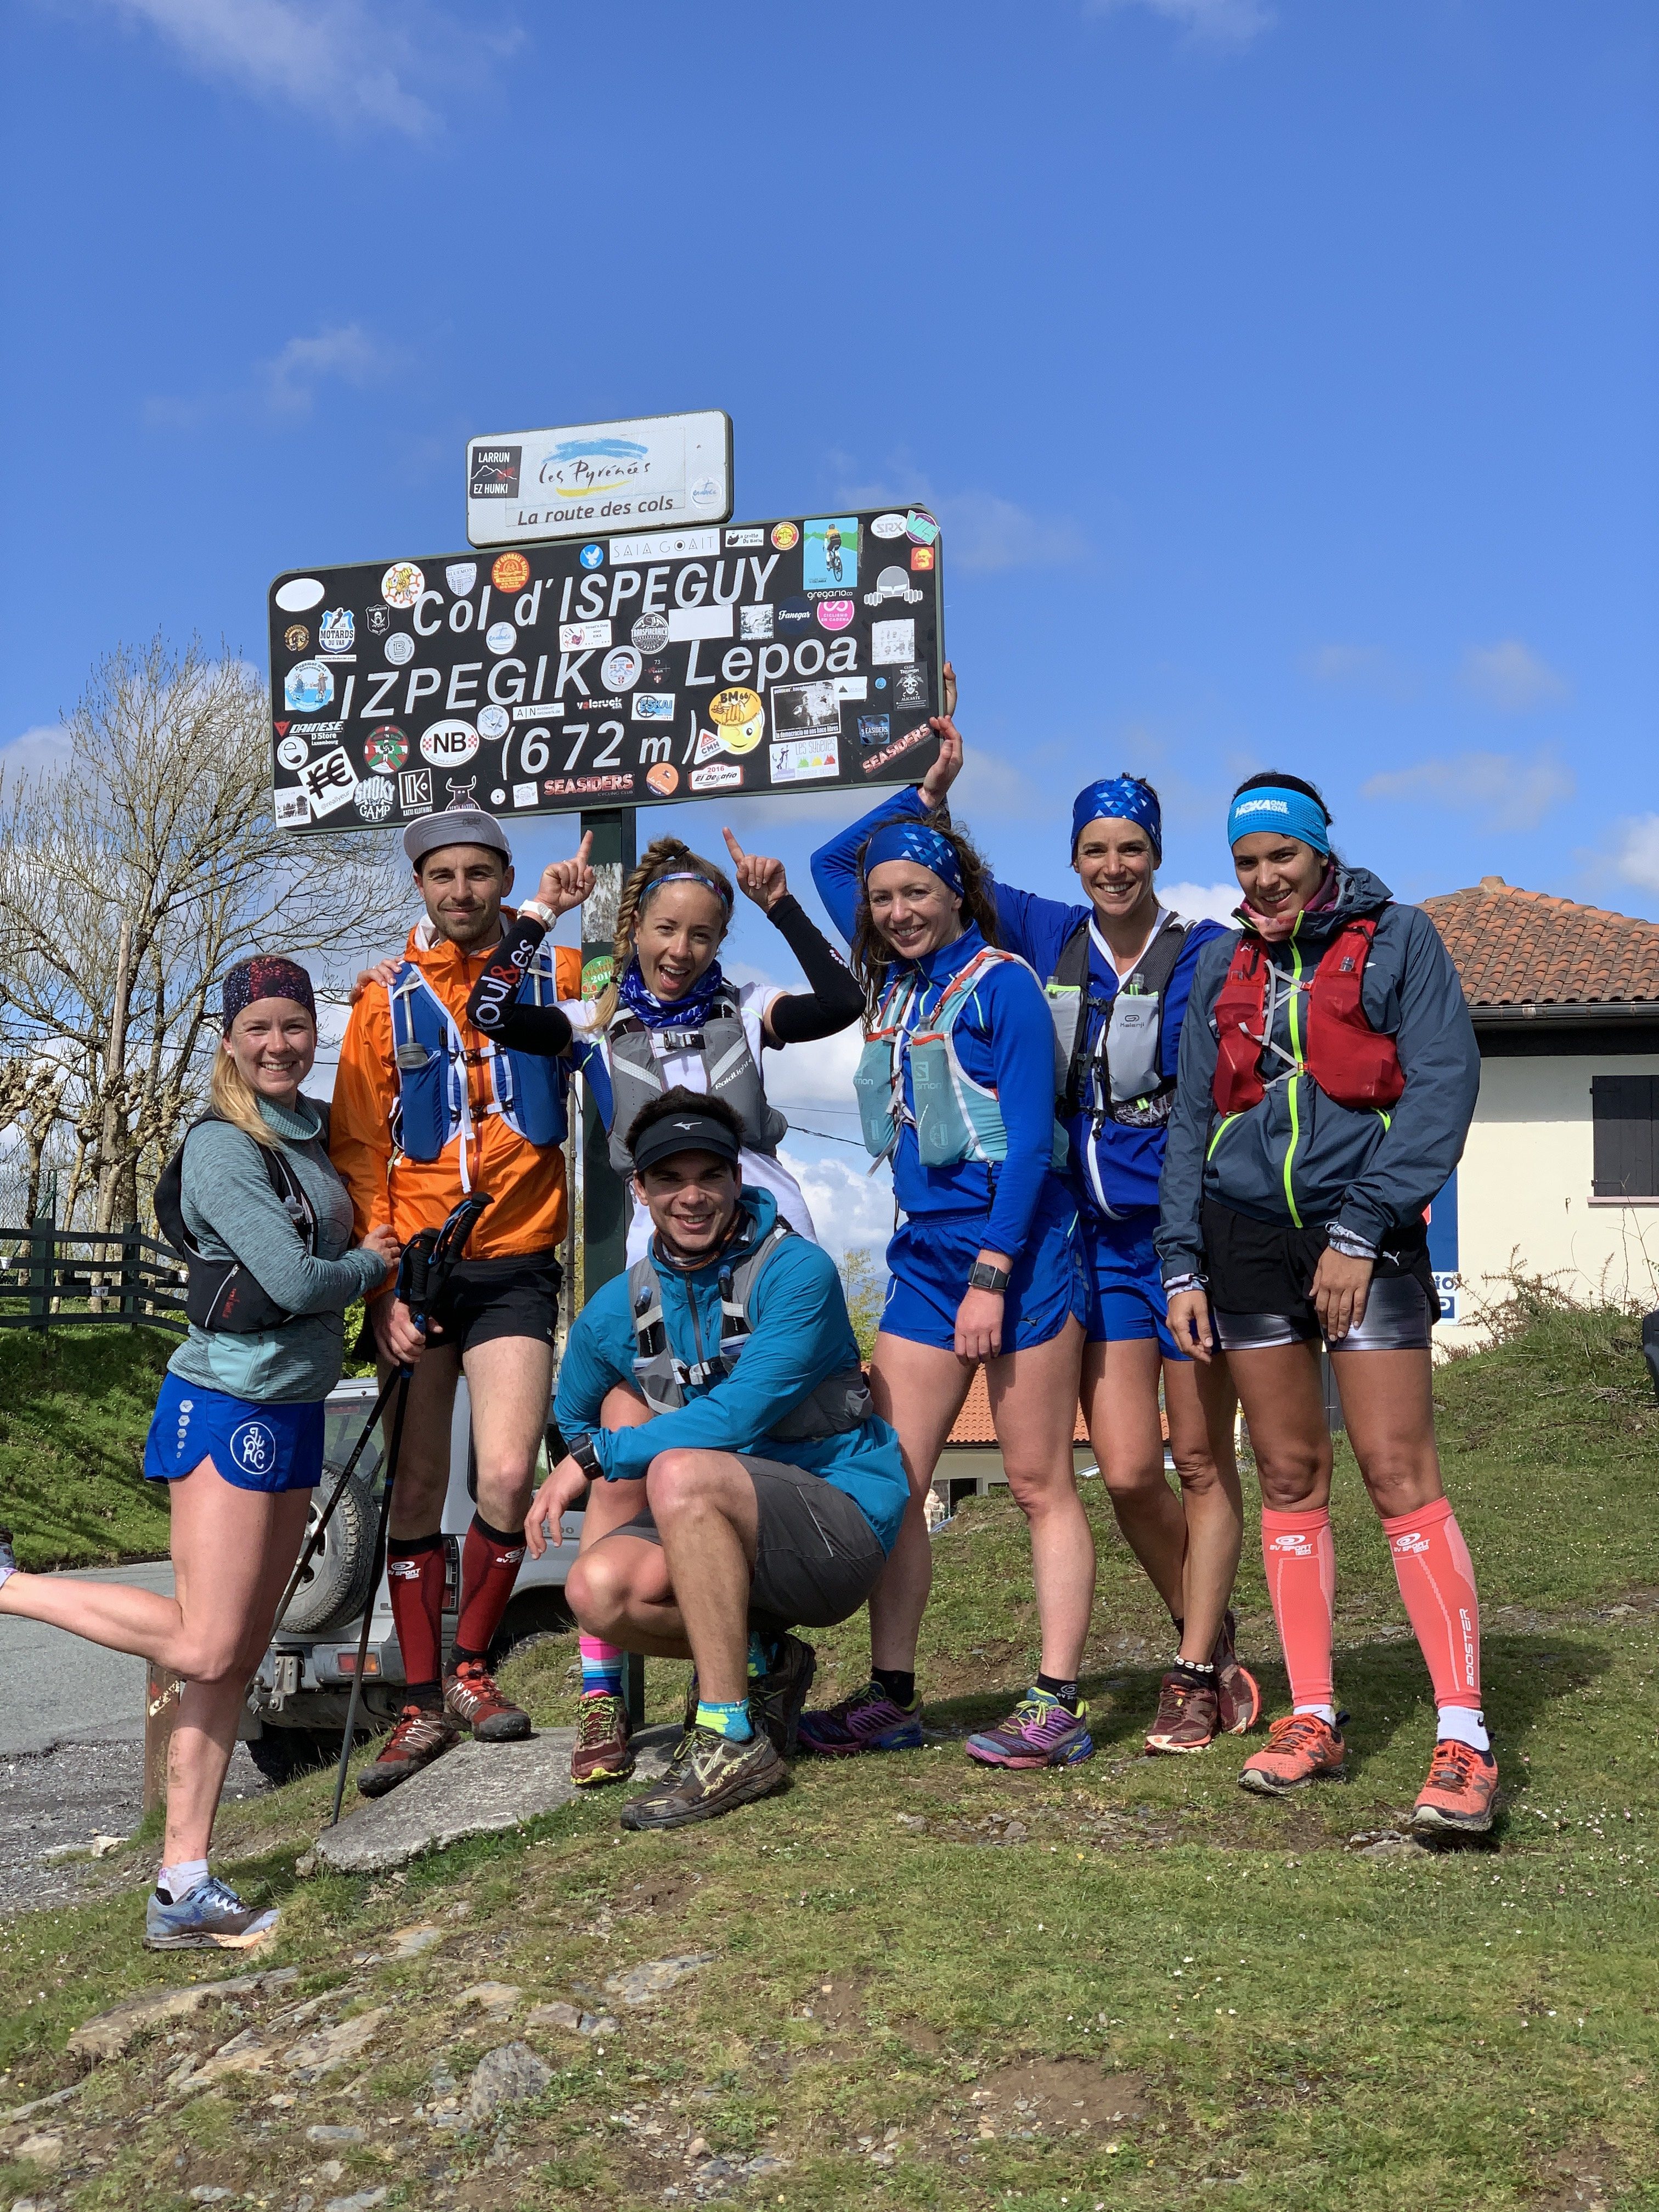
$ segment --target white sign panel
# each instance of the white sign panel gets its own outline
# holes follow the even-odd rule
[[[474,437],[467,448],[467,532],[470,543],[480,547],[583,537],[599,541],[634,530],[720,524],[731,515],[732,501],[732,423],[724,410],[703,410],[656,417]]]

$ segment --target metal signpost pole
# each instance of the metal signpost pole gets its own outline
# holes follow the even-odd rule
[[[582,908],[583,995],[596,995],[608,980],[623,883],[637,861],[636,811],[630,808],[586,810],[580,815],[580,834],[592,836],[591,860],[596,879],[593,893]],[[582,1295],[584,1302],[623,1269],[629,1207],[626,1189],[610,1165],[607,1133],[590,1091],[585,1101],[582,1146]],[[644,1724],[644,1671],[642,1657],[630,1653],[625,1660],[623,1686],[630,1722],[636,1728]]]

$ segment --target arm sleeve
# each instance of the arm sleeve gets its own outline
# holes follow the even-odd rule
[[[926,820],[918,787],[908,787],[886,796],[865,816],[815,852],[811,860],[811,875],[822,902],[846,942],[851,945],[856,924],[860,890],[856,856],[867,836],[882,823],[891,820]]]
[[[1430,918],[1419,908],[1395,908],[1407,921],[1395,1042],[1407,1085],[1390,1114],[1386,1133],[1363,1173],[1350,1188],[1337,1216],[1340,1224],[1375,1246],[1395,1230],[1414,1221],[1443,1187],[1461,1157],[1480,1090],[1480,1053],[1455,967]]]
[[[1018,1258],[1028,1240],[1032,1215],[1052,1165],[1054,1118],[1054,1028],[1040,988],[1025,969],[1002,963],[975,990],[975,1026],[989,1047],[994,1085],[1007,1138],[1007,1155],[997,1172],[984,1247]]]
[[[527,971],[547,933],[544,923],[520,913],[511,921],[501,944],[484,965],[467,999],[466,1020],[510,1048],[538,1056],[559,1057],[568,1050],[572,1038],[569,1020],[556,1007],[520,1002],[519,996]]]
[[[855,1356],[846,1326],[844,1304],[832,1295],[835,1268],[826,1255],[801,1241],[800,1249],[777,1255],[757,1287],[754,1328],[735,1370],[704,1395],[637,1426],[594,1433],[594,1449],[608,1480],[643,1477],[656,1455],[674,1449],[753,1451],[782,1415],[827,1376]]]
[[[1052,977],[1060,951],[1079,922],[1086,919],[1090,910],[1086,906],[1052,900],[994,881],[991,886],[996,905],[999,945],[1030,962],[1040,978]]]
[[[368,1252],[356,1249],[330,1261],[310,1255],[270,1180],[254,1139],[231,1125],[210,1123],[192,1132],[185,1143],[180,1196],[278,1304],[292,1313],[307,1315],[338,1311],[380,1285],[386,1273],[384,1262]]]
[[[572,1027],[568,1017],[557,1006],[516,1003],[504,1008],[493,1033],[498,1042],[510,1049],[540,1057],[561,1057],[568,1051],[572,1040]]]
[[[632,1382],[632,1370],[621,1368],[610,1345],[605,1309],[596,1300],[581,1311],[570,1331],[560,1362],[554,1404],[555,1420],[568,1445],[599,1431],[600,1413],[605,1395],[617,1382]]]
[[[1195,966],[1181,1026],[1176,1092],[1169,1121],[1160,1183],[1160,1220],[1154,1239],[1164,1282],[1202,1269],[1202,1243],[1200,1218],[1212,1083],[1218,1049],[1208,1017],[1231,958],[1229,939],[1205,945]]]
[[[766,1025],[780,1044],[805,1042],[836,1034],[858,1018],[863,1011],[864,994],[857,981],[793,896],[787,894],[771,908],[769,917],[795,955],[811,988],[809,994],[785,994],[772,999],[766,1011]]]
[[[392,1096],[390,1018],[384,992],[370,990],[352,1009],[342,1042],[331,1111],[328,1152],[352,1198],[356,1237],[361,1241],[373,1226],[390,1224],[391,1212],[387,1181],[392,1150],[390,1116]]]

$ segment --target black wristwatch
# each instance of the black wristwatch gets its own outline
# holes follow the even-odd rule
[[[602,1478],[604,1472],[597,1454],[592,1436],[585,1435],[569,1448],[569,1455],[575,1462],[589,1482]]]
[[[969,1289],[987,1291],[998,1294],[1006,1293],[1010,1279],[1009,1272],[984,1261],[976,1261],[970,1273],[969,1285]]]

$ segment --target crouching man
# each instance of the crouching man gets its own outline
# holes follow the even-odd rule
[[[560,1373],[555,1413],[571,1449],[536,1493],[526,1524],[526,1542],[536,1557],[589,1483],[643,1482],[641,1510],[581,1552],[566,1594],[585,1633],[647,1656],[691,1660],[696,1669],[685,1730],[665,1778],[625,1806],[623,1826],[653,1830],[714,1817],[781,1789],[816,1662],[811,1647],[789,1631],[837,1624],[865,1604],[899,1530],[908,1492],[896,1432],[872,1412],[840,1280],[830,1257],[782,1222],[769,1193],[740,1184],[741,1123],[724,1101],[677,1087],[644,1109],[628,1133],[637,1196],[655,1231],[647,1256],[595,1294],[572,1329]],[[611,1778],[632,1771],[624,1743]]]

